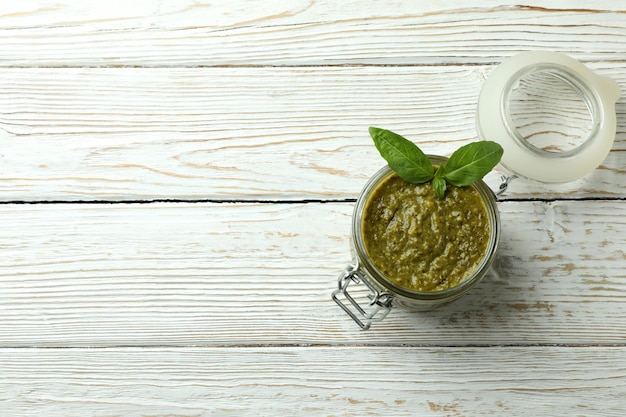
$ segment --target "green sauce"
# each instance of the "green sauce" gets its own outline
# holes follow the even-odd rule
[[[463,187],[449,186],[443,199],[437,198],[431,182],[417,185],[408,183],[394,173],[374,190],[365,207],[362,226],[364,243],[371,262],[388,280],[402,287],[419,292],[432,292],[445,290],[458,285],[473,274],[486,254],[490,233],[490,225],[487,209],[478,191],[473,186]]]

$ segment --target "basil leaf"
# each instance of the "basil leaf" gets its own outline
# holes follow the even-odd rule
[[[435,173],[432,183],[436,194],[439,199],[443,199],[445,192],[447,188],[447,184],[444,178],[445,167],[444,163],[440,164]]]
[[[370,126],[369,133],[381,155],[388,163],[391,168],[405,181],[418,184],[432,181],[434,190],[439,199],[444,198],[448,184],[460,187],[469,185],[483,178],[501,159],[504,150],[499,144],[489,141],[476,142],[463,146],[453,153],[446,163],[440,164],[436,171],[429,159],[414,143],[391,131]]]
[[[480,141],[471,143],[460,148],[451,155],[446,164],[443,176],[447,182],[458,187],[469,185],[476,181],[481,179],[498,164],[503,153],[503,149],[499,144],[489,141]]]
[[[440,178],[436,177],[432,180],[433,187],[437,196],[440,200],[444,198],[447,186],[446,182],[443,178],[439,177]]]
[[[369,133],[381,155],[388,163],[391,168],[404,180],[413,183],[422,183],[430,181],[434,176],[434,169],[429,159],[414,143],[391,131],[374,127],[369,127]]]

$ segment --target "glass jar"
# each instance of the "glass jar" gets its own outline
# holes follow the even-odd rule
[[[364,211],[370,198],[378,186],[395,173],[387,166],[377,172],[366,184],[357,201],[352,218],[351,241],[354,262],[345,268],[338,280],[338,288],[332,294],[333,300],[363,329],[368,329],[372,323],[384,319],[392,307],[396,305],[415,310],[430,310],[458,299],[480,281],[489,269],[494,259],[500,235],[500,220],[494,193],[483,181],[478,181],[471,185],[480,195],[487,210],[490,227],[490,234],[486,252],[480,264],[471,275],[458,285],[446,290],[430,292],[419,292],[399,286],[381,273],[372,263],[367,254],[363,238],[362,228]],[[348,288],[351,283],[363,283],[367,287],[369,300],[365,307],[349,293]],[[434,166],[445,162],[447,158],[428,155]]]
[[[530,51],[513,56],[494,69],[482,87],[478,102],[476,120],[480,139],[498,142],[504,150],[501,164],[510,175],[504,177],[498,194],[504,192],[512,179],[522,177],[546,183],[575,181],[593,171],[610,152],[616,133],[616,102],[621,94],[619,86],[614,80],[596,74],[580,62],[563,54],[546,51]],[[354,263],[346,268],[339,278],[338,288],[331,296],[363,329],[368,329],[372,323],[383,319],[394,305],[420,310],[428,310],[452,302],[467,292],[485,275],[493,261],[500,236],[500,221],[494,193],[484,182],[479,181],[471,185],[479,192],[488,211],[491,230],[487,251],[480,265],[470,277],[455,287],[440,292],[417,292],[398,286],[378,271],[367,256],[361,229],[364,210],[374,190],[394,172],[386,166],[370,179],[359,196],[352,219],[352,246]],[[353,283],[364,283],[367,292],[364,303],[348,292],[348,286]],[[443,157],[428,156],[435,165],[447,160]],[[352,291],[361,294],[359,287],[352,287]],[[579,115],[588,112],[588,120]],[[577,100],[583,103],[576,107]]]

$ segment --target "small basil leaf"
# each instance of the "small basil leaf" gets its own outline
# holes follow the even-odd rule
[[[388,130],[373,127],[369,127],[369,133],[381,155],[388,163],[391,168],[404,180],[413,183],[422,183],[430,181],[434,175],[434,169],[429,159],[414,143],[395,133]]]
[[[433,186],[434,189],[436,194],[439,199],[443,199],[444,197],[447,186],[446,181],[441,177],[435,177],[432,182]]]
[[[471,143],[460,148],[451,155],[446,164],[445,171],[443,175],[446,180],[451,184],[459,187],[469,185],[476,181],[481,179],[498,164],[503,153],[503,149],[499,144],[489,141],[480,141]]]
[[[447,188],[447,184],[444,178],[445,168],[445,163],[441,163],[437,168],[432,182],[436,194],[439,199],[443,199],[444,195]]]

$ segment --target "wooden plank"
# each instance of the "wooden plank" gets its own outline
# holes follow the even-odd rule
[[[502,242],[492,273],[456,304],[432,312],[418,313],[398,307],[371,331],[363,332],[329,299],[340,270],[351,261],[348,244],[352,204],[138,204],[2,205],[3,232],[0,236],[0,340],[3,347],[52,346],[150,346],[302,344],[482,345],[501,344],[622,344],[626,342],[626,293],[624,240],[626,209],[624,202],[567,201],[550,203],[532,202],[509,202],[500,204],[503,223]]]
[[[461,145],[476,139],[475,110],[480,89],[492,66],[465,67],[449,66],[442,67],[296,68],[235,68],[157,69],[135,68],[83,69],[0,69],[4,85],[0,100],[0,201],[82,200],[243,199],[294,200],[356,198],[366,179],[384,164],[367,133],[368,126],[376,125],[398,131],[418,143],[426,152],[447,155]],[[626,179],[622,158],[626,140],[625,110],[621,101],[618,106],[618,131],[613,150],[599,169],[581,180],[568,184],[542,185],[532,181],[517,180],[504,198],[624,198]],[[624,84],[626,76],[614,67],[596,65],[595,70]],[[499,187],[499,173],[489,176],[490,186]]]
[[[459,4],[455,1],[419,2],[388,2],[384,7],[355,0],[342,1],[340,5],[328,0],[267,1],[258,4],[236,1],[146,1],[129,3],[121,0],[112,0],[105,3],[94,1],[43,0],[39,1],[6,2],[0,10],[0,66],[176,66],[255,65],[449,64],[454,63],[484,64],[498,62],[516,52],[527,50],[557,50],[587,61],[623,62],[626,51],[624,3],[608,0],[593,1],[537,0],[520,5],[505,5],[495,0]]]
[[[581,347],[576,349],[559,347],[470,347],[466,348],[310,347],[137,349],[131,348],[97,349],[0,349],[0,407],[6,415],[32,416],[53,415],[75,416],[96,415],[136,417],[150,415],[202,416],[315,415],[355,416],[372,415],[473,416],[505,415],[509,416],[596,415],[622,417],[626,408],[626,347]]]

